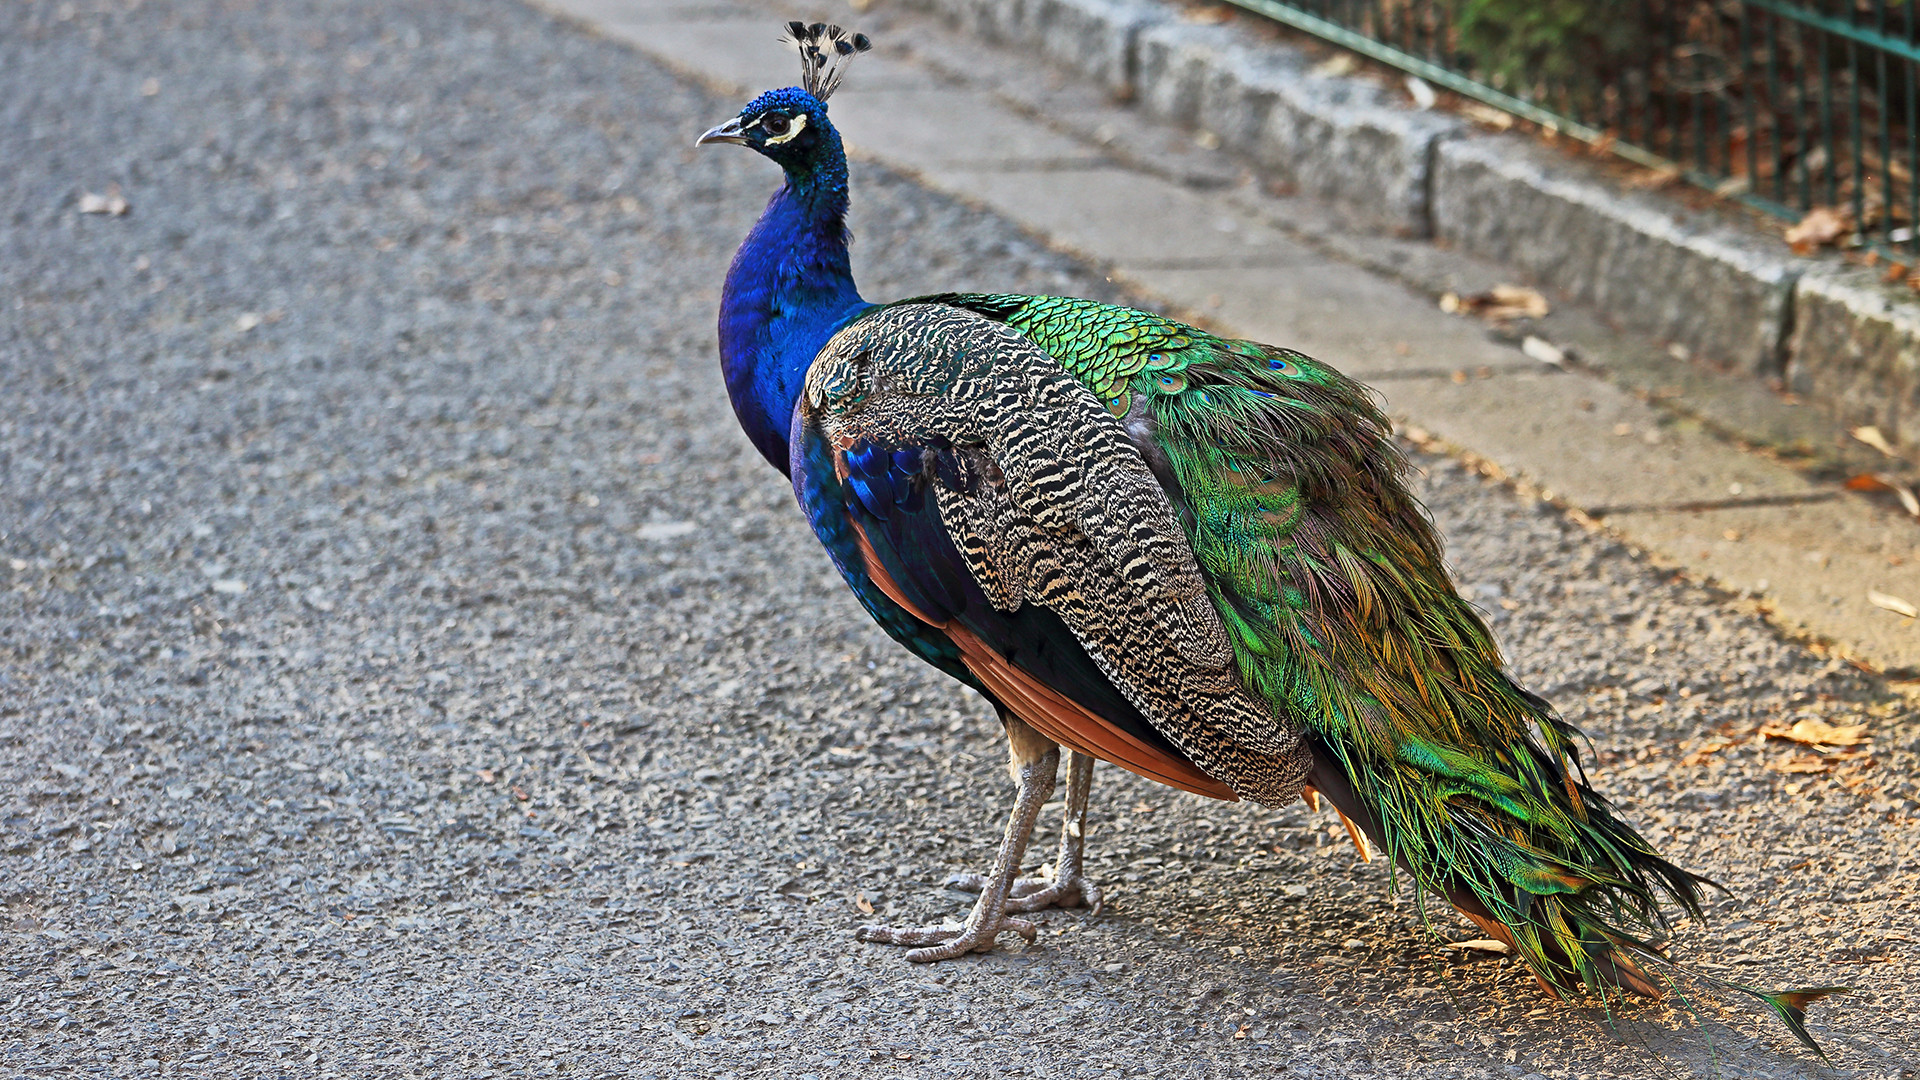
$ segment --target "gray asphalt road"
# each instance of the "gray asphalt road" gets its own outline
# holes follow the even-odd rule
[[[733,110],[628,53],[517,5],[484,2],[154,3],[11,3],[0,18],[0,807],[0,1073],[9,1076],[1141,1076],[1472,1077],[1816,1074],[1777,1027],[1707,994],[1669,1005],[1553,1004],[1509,963],[1436,945],[1380,865],[1356,862],[1336,818],[1207,803],[1102,769],[1090,845],[1111,909],[1047,914],[1039,943],[928,969],[851,938],[864,902],[891,921],[932,922],[966,909],[939,881],[985,862],[1010,792],[988,709],[890,646],[843,592],[783,487],[734,430],[714,366],[712,316],[724,264],[776,178],[746,152],[693,152],[691,136]],[[1521,671],[1593,735],[1599,781],[1680,861],[1729,885],[1710,929],[1684,928],[1676,954],[1706,970],[1760,982],[1851,983],[1861,990],[1815,1023],[1845,1077],[1915,1077],[1920,740],[1912,710],[1887,687],[1777,637],[1744,610],[1444,460],[1423,460],[1425,495]],[[870,168],[856,170],[858,262],[870,296],[978,286],[1101,294],[1103,281],[1001,224]],[[1871,725],[1871,753],[1826,771],[1755,729],[1803,717]],[[116,188],[129,214],[80,214],[82,195]],[[1475,936],[1435,911],[1440,942]]]

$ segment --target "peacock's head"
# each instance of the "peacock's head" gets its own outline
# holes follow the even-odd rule
[[[865,34],[849,34],[840,27],[794,21],[787,24],[788,40],[797,47],[803,62],[803,85],[765,92],[746,105],[737,116],[701,135],[696,144],[729,143],[747,146],[780,164],[790,174],[805,173],[823,147],[838,153],[838,141],[827,118],[826,100],[838,86],[852,57],[872,48]]]
[[[705,132],[698,140],[698,144],[731,143],[750,147],[791,171],[803,170],[831,129],[826,116],[826,104],[800,86],[764,92],[752,101],[734,118]]]

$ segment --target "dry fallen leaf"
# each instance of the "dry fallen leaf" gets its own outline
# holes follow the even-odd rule
[[[1828,746],[1841,747],[1861,745],[1869,741],[1866,724],[1850,725],[1833,725],[1815,718],[1803,718],[1798,720],[1789,728],[1781,727],[1777,722],[1768,724],[1761,729],[1761,734],[1769,738],[1795,742],[1811,746]]]
[[[1905,484],[1889,474],[1877,473],[1873,474],[1858,474],[1849,478],[1843,485],[1849,490],[1860,492],[1892,492],[1901,496],[1900,500],[1904,506],[1909,506],[1913,493]],[[1910,513],[1920,514],[1920,511],[1909,509]],[[1912,505],[1920,505],[1920,500],[1916,500]]]
[[[1504,320],[1522,317],[1543,318],[1550,312],[1550,306],[1544,296],[1536,290],[1523,286],[1500,283],[1485,293],[1465,295],[1449,292],[1442,296],[1439,303],[1442,310],[1449,313],[1476,314],[1491,320]]]
[[[78,210],[81,214],[101,214],[111,216],[123,216],[130,210],[130,204],[116,190],[108,194],[84,193],[79,199]]]
[[[1819,247],[1833,243],[1851,230],[1852,224],[1848,216],[1841,211],[1831,207],[1815,207],[1807,212],[1800,221],[1786,231],[1785,238],[1796,254],[1808,254]]]
[[[1511,947],[1505,943],[1494,939],[1473,939],[1450,943],[1445,947],[1464,951],[1468,950],[1489,952],[1503,955],[1512,952]]]
[[[1638,172],[1627,181],[1628,185],[1633,188],[1647,190],[1663,188],[1678,183],[1682,177],[1682,172],[1678,166],[1670,166],[1659,169],[1648,169]]]
[[[1565,350],[1538,336],[1530,335],[1523,340],[1521,350],[1528,357],[1552,366],[1563,366],[1567,358]]]
[[[1536,318],[1545,317],[1550,311],[1550,306],[1544,296],[1536,290],[1522,286],[1498,283],[1491,291],[1491,296],[1499,309],[1513,309],[1516,313]]]
[[[1887,457],[1897,457],[1897,452],[1877,426],[1866,425],[1850,429],[1850,433],[1853,438],[1877,450]]]
[[[1873,780],[1873,767],[1876,763],[1872,757],[1864,757],[1836,775],[1836,779],[1844,786],[1859,793],[1863,788],[1869,788]]]
[[[1513,115],[1480,103],[1468,101],[1460,104],[1459,111],[1469,119],[1475,122],[1504,132],[1513,127],[1516,121]]]
[[[1416,76],[1409,75],[1405,81],[1405,86],[1417,109],[1424,111],[1432,108],[1438,103],[1438,95],[1431,85]]]
[[[857,893],[854,902],[857,909],[864,914],[870,915],[874,913],[874,906],[868,898],[862,893]]]
[[[1358,66],[1358,62],[1352,54],[1341,52],[1318,64],[1311,70],[1311,74],[1321,77],[1340,77],[1352,73]]]
[[[1910,602],[1900,597],[1869,589],[1866,598],[1875,606],[1899,614],[1908,618],[1920,618],[1920,609]]]
[[[1891,478],[1883,477],[1883,481],[1896,495],[1904,508],[1912,517],[1920,518],[1920,499],[1910,487],[1905,484]]]
[[[1682,758],[1680,764],[1689,767],[1694,767],[1705,763],[1716,753],[1738,744],[1738,740],[1722,735],[1714,735],[1703,745]]]
[[[1786,755],[1769,763],[1767,767],[1771,770],[1788,774],[1814,774],[1825,773],[1833,767],[1833,763],[1813,753],[1800,753]]]

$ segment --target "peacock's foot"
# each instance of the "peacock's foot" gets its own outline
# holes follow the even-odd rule
[[[1012,885],[1005,909],[1014,912],[1031,912],[1053,907],[1064,908],[1084,906],[1097,915],[1103,906],[1102,890],[1083,874],[1070,873],[1064,876],[1017,879]],[[984,875],[970,873],[958,873],[947,878],[943,884],[946,888],[978,893],[988,884]]]
[[[979,897],[964,924],[954,928],[903,929],[872,925],[860,927],[855,936],[862,941],[917,946],[904,955],[908,961],[919,963],[951,959],[968,953],[990,951],[1000,933],[1011,930],[1031,942],[1037,937],[1037,927],[1029,921],[1007,917],[1009,897],[1035,818],[1055,784],[1059,755],[1058,746],[1003,709],[1001,718],[1008,732],[1013,774],[1019,790],[990,874],[983,877]]]
[[[992,949],[1000,933],[1012,931],[1031,943],[1037,936],[1037,928],[1030,921],[1002,916],[989,931],[983,923],[970,918],[962,927],[897,928],[875,925],[862,926],[856,932],[856,939],[866,942],[911,946],[919,946],[904,954],[907,961],[921,963],[951,959],[973,952],[984,952]]]

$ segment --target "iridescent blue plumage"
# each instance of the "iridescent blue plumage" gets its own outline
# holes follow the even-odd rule
[[[756,448],[777,468],[788,469],[787,428],[808,366],[832,335],[870,305],[860,297],[851,275],[845,221],[848,202],[847,163],[839,135],[826,120],[826,105],[798,86],[761,94],[741,115],[757,118],[775,114],[811,119],[790,141],[764,148],[765,129],[748,130],[737,138],[763,137],[763,152],[782,164],[787,178],[732,261],[723,289],[719,325],[722,370],[737,417]],[[704,141],[735,141],[736,137],[714,130]]]
[[[719,324],[722,371],[736,416],[752,443],[774,466],[789,474],[811,525],[862,604],[891,637],[948,674],[971,683],[952,644],[889,599],[864,573],[852,530],[842,511],[847,493],[830,460],[788,439],[808,366],[831,337],[871,305],[861,298],[851,276],[845,215],[848,207],[847,163],[840,137],[827,119],[827,105],[800,86],[766,92],[750,102],[734,120],[703,135],[701,142],[738,142],[752,146],[782,166],[785,180],[736,254],[723,285]],[[768,117],[784,117],[785,130],[769,130]]]
[[[921,659],[977,690],[979,685],[962,664],[960,652],[949,637],[922,621],[886,595],[869,576],[860,553],[855,527],[847,512],[849,483],[859,478],[850,475],[844,483],[836,473],[830,446],[794,437],[789,471],[798,501],[815,533],[858,600],[887,634]],[[873,486],[869,485],[863,498],[880,502]]]

